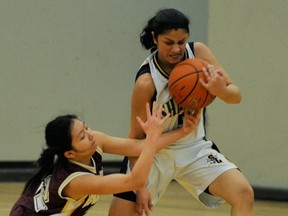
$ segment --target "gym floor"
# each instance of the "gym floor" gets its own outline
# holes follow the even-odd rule
[[[176,182],[172,182],[163,197],[158,204],[154,210],[151,216],[158,216],[179,215],[183,216],[187,215],[204,216],[220,216],[229,215],[230,209],[229,205],[225,204],[219,208],[211,210],[206,208],[199,203],[186,191]],[[24,186],[24,182],[0,182],[0,216],[8,216],[9,212],[12,207],[14,203],[18,198]],[[275,201],[255,200],[255,216],[288,216],[288,202],[279,201]],[[101,197],[97,204],[88,212],[87,216],[107,216],[110,204],[112,197],[111,195],[106,195]]]

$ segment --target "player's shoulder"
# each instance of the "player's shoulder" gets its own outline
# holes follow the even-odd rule
[[[146,95],[147,96],[151,98],[155,91],[155,88],[153,80],[150,72],[148,73],[149,72],[145,73],[141,74],[142,75],[138,77],[134,85],[134,89],[133,92],[134,96],[137,95],[143,97]]]
[[[205,43],[201,42],[194,42],[193,46],[194,48],[194,54],[197,55],[197,54],[199,55],[200,53],[200,56],[203,52],[205,55],[208,51],[209,53],[209,49],[208,47]]]
[[[151,76],[150,72],[148,73],[149,72],[145,73],[141,74],[142,75],[138,77],[135,83],[135,86],[139,87],[144,90],[145,88],[145,90],[150,88],[154,86],[152,77]]]
[[[150,67],[148,62],[143,64],[142,64],[138,71],[136,75],[135,81],[139,79],[138,78],[144,74],[150,74]]]

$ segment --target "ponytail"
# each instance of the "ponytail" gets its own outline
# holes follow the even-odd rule
[[[38,170],[36,174],[31,178],[27,182],[24,188],[23,193],[28,190],[32,186],[40,184],[43,178],[50,174],[52,174],[56,159],[61,160],[61,163],[65,163],[68,161],[64,155],[65,152],[72,149],[72,140],[71,131],[74,120],[78,118],[76,115],[63,115],[65,116],[60,116],[56,118],[47,124],[45,131],[45,136],[47,148],[43,150],[37,162],[37,166]]]
[[[36,174],[31,178],[28,180],[24,188],[23,193],[33,185],[40,183],[43,178],[44,177],[52,173],[53,168],[54,166],[55,156],[56,156],[54,151],[52,149],[48,148],[44,150],[43,150],[41,154],[41,155],[37,161],[37,166],[38,170]]]
[[[156,48],[156,44],[155,46],[152,35],[153,27],[153,25],[155,18],[154,16],[153,18],[151,18],[148,22],[147,26],[143,29],[140,35],[140,41],[143,47],[148,50],[154,48]]]

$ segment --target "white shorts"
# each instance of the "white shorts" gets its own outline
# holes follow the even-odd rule
[[[198,200],[207,207],[215,208],[224,203],[224,200],[218,197],[210,195],[209,193],[204,192],[205,190],[216,178],[227,170],[237,168],[234,164],[228,161],[225,157],[212,147],[212,145],[216,147],[211,141],[200,140],[190,145],[183,145],[162,150],[158,153],[155,154],[153,166],[150,172],[147,184],[147,187],[151,194],[152,198],[152,204],[155,206],[158,201],[163,195],[171,181],[175,180],[194,196]]]

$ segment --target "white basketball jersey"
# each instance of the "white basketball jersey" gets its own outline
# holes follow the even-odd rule
[[[170,94],[168,87],[168,81],[169,75],[162,70],[160,66],[157,62],[156,56],[157,50],[144,61],[142,65],[149,63],[150,70],[153,81],[157,92],[156,97],[156,104],[162,104],[164,109],[164,113],[170,113],[170,117],[167,121],[164,128],[164,132],[169,131],[182,126],[184,118],[184,110],[179,105],[175,103]],[[203,117],[203,113],[197,129],[192,132],[188,135],[167,148],[175,148],[179,147],[183,144],[191,144],[195,141],[199,139],[203,139],[205,136],[205,130],[203,122],[204,115]],[[194,58],[194,55],[188,43],[186,45],[186,58]]]

